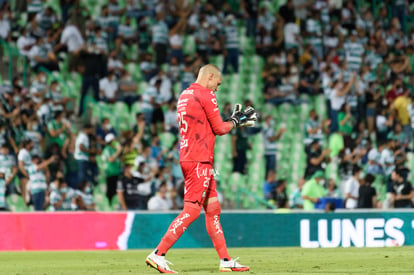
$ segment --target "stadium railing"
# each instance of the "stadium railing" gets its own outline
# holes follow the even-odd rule
[[[244,188],[238,186],[236,200],[237,209],[242,209],[242,207],[250,208],[255,209],[259,209],[261,205],[267,208],[273,209],[277,209],[277,207],[273,204],[259,197],[253,192]]]
[[[28,69],[26,57],[20,54],[20,53],[16,46],[12,45],[6,41],[0,38],[0,47],[3,47],[3,54],[8,55],[8,78],[11,84],[13,78],[13,74],[15,73],[13,69],[13,64],[16,64],[16,70],[17,72],[21,72],[23,75],[23,81],[26,87],[27,85],[27,76],[28,72],[27,71]]]

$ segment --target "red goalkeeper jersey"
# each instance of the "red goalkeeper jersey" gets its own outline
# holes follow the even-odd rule
[[[180,161],[183,162],[189,161],[206,162],[213,164],[214,158],[215,135],[223,135],[229,132],[233,127],[231,123],[222,121],[218,107],[215,94],[214,92],[194,82],[185,90],[180,95],[177,105],[177,115],[180,128],[181,141],[180,142]]]

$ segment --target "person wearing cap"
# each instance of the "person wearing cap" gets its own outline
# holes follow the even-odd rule
[[[311,179],[306,182],[305,183],[302,189],[303,207],[304,210],[314,210],[315,206],[315,203],[319,202],[320,199],[325,196],[327,192],[323,186],[324,180],[324,176],[325,178],[324,172],[320,171],[318,171],[313,174]]]
[[[116,139],[114,133],[110,133],[105,136],[105,146],[102,152],[102,160],[104,164],[104,168],[105,172],[107,188],[106,195],[108,199],[110,206],[112,203],[112,199],[116,193],[116,188],[120,173],[121,173],[121,167],[120,156],[122,152],[122,147]]]

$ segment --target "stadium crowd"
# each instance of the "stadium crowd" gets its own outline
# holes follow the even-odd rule
[[[8,209],[7,195],[17,194],[35,210],[96,210],[94,191],[101,181],[105,182],[105,201],[124,210],[131,209],[167,210],[181,208],[184,189],[179,160],[178,126],[175,113],[177,94],[195,80],[198,68],[216,56],[223,56],[223,75],[239,73],[239,60],[243,53],[240,47],[240,26],[255,43],[255,51],[264,61],[263,71],[254,73],[263,79],[263,105],[274,109],[286,103],[299,108],[305,104],[313,106],[305,125],[306,168],[296,190],[289,192],[287,179],[278,178],[278,141],[286,131],[282,121],[262,110],[261,123],[254,129],[237,129],[232,133],[233,172],[245,174],[250,136],[262,134],[266,167],[266,179],[263,187],[265,199],[279,208],[314,209],[325,198],[337,198],[346,208],[413,207],[413,195],[408,158],[411,153],[414,122],[414,77],[414,36],[407,22],[414,5],[403,0],[385,1],[374,10],[372,6],[355,7],[362,1],[288,0],[280,6],[275,6],[276,1],[219,1],[149,0],[106,1],[92,12],[82,1],[74,0],[59,1],[60,13],[43,0],[15,1],[0,0],[0,39],[16,46],[19,52],[30,64],[30,80],[25,83],[22,74],[15,74],[12,82],[1,86],[0,149],[0,208]],[[91,89],[95,101],[110,104],[124,102],[131,111],[137,103],[141,107],[128,131],[119,132],[117,125],[111,125],[111,117],[103,117],[94,124],[90,123],[86,100]],[[68,76],[82,75],[78,103],[63,95],[60,82],[48,77],[63,70],[68,71]],[[196,52],[193,56],[184,54],[184,42],[188,36],[194,37]],[[338,165],[338,177],[326,179],[325,168],[330,162]],[[378,179],[386,188],[386,196],[382,199],[372,184]],[[317,109],[314,98],[323,96],[326,103],[326,114]],[[139,63],[140,81],[128,67],[129,63]],[[167,133],[173,137],[170,146],[162,146],[161,137]],[[231,105],[227,102],[222,109],[223,119],[231,115]],[[257,100],[246,95],[245,106],[258,104]],[[22,26],[17,23],[23,13],[28,22]],[[331,200],[327,205],[331,210],[336,207]],[[0,48],[2,60],[8,58]]]

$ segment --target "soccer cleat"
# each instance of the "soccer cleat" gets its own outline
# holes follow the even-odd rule
[[[239,258],[235,258],[237,259],[232,259],[228,261],[222,260],[220,260],[220,264],[219,271],[222,272],[239,272],[248,271],[251,269],[247,266],[241,265],[238,261]]]
[[[166,256],[160,256],[155,254],[155,251],[154,251],[149,255],[147,256],[146,261],[147,265],[157,270],[161,273],[178,273],[169,268],[168,264],[171,264],[172,266],[172,263],[166,260],[165,257]]]

